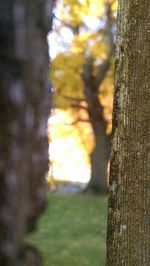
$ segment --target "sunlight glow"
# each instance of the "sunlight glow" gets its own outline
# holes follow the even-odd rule
[[[53,179],[58,180],[77,182],[86,183],[90,180],[90,176],[91,172],[89,163],[87,161],[86,154],[84,149],[81,143],[80,138],[74,130],[72,135],[70,136],[71,126],[66,125],[70,118],[65,112],[61,111],[57,111],[49,120],[49,132],[51,141],[49,145],[49,149],[51,165],[51,172],[53,176]]]
[[[100,26],[100,19],[98,17],[92,16],[88,16],[84,15],[83,18],[84,23],[86,24],[89,29],[93,31],[97,31]]]
[[[48,34],[47,39],[49,47],[49,55],[51,59],[55,58],[58,53],[63,52],[66,50],[66,49],[68,45],[68,48],[72,41],[74,36],[73,35],[71,31],[66,27],[62,27],[64,28],[60,29],[60,34],[58,37],[57,33],[53,32]]]

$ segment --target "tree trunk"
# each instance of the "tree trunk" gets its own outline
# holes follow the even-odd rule
[[[48,168],[48,146],[46,134],[47,121],[50,107],[50,88],[48,82],[48,71],[49,67],[48,56],[48,49],[46,41],[46,37],[51,23],[51,17],[52,1],[46,1],[0,0],[0,88],[0,190],[0,265],[7,266],[30,266],[39,265],[40,257],[35,248],[25,248],[23,243],[26,233],[34,229],[37,216],[41,213],[45,206],[45,175]]]
[[[117,38],[116,61],[115,96],[114,101],[113,124],[113,133],[111,157],[110,184],[111,188],[109,200],[108,228],[107,245],[107,261],[106,265],[114,266],[127,265],[140,265],[148,266],[150,263],[150,248],[149,244],[150,228],[149,218],[150,208],[150,152],[150,67],[150,22],[149,18],[150,12],[150,4],[149,0],[142,1],[138,0],[136,1],[132,0],[122,1],[120,0],[118,14],[118,31]]]
[[[111,3],[105,3],[106,13],[106,24],[105,29],[107,33],[106,37],[108,40],[108,54],[107,59],[103,60],[102,64],[99,66],[99,70],[96,76],[93,75],[94,71],[94,65],[93,58],[89,56],[87,64],[83,66],[83,72],[82,76],[84,85],[84,93],[88,106],[88,113],[93,130],[95,139],[95,147],[93,152],[91,155],[91,178],[86,190],[91,190],[97,193],[104,193],[108,192],[108,179],[107,172],[109,160],[110,152],[110,136],[107,136],[106,131],[107,123],[105,120],[103,112],[103,107],[99,99],[99,95],[100,87],[105,78],[110,67],[112,58],[114,55],[114,39],[112,31],[113,24],[111,14],[112,16]]]
[[[99,99],[98,95],[99,89],[99,82],[97,85],[97,81],[96,78],[92,75],[93,69],[92,60],[91,62],[85,66],[84,67],[84,74],[83,78],[84,84],[84,92],[88,105],[88,109],[87,109],[90,121],[92,126],[95,139],[95,147],[91,155],[91,178],[89,183],[86,189],[86,191],[91,191],[95,193],[106,193],[108,190],[107,173],[107,169],[109,158],[110,153],[109,149],[110,143],[110,139],[106,134],[106,129],[107,123],[104,118],[103,113],[103,107],[100,102]],[[109,67],[109,62],[106,70],[106,72]],[[105,76],[104,74],[103,79]]]
[[[95,141],[95,147],[91,155],[91,178],[88,185],[89,190],[90,190],[96,193],[104,193],[108,192],[108,173],[107,175],[108,164],[110,152],[110,139],[109,137],[104,130],[104,128],[101,128],[100,122],[98,126],[97,124],[97,132],[94,133]]]

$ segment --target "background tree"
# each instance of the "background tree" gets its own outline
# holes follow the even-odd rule
[[[55,29],[56,32],[60,32],[63,28],[69,28],[72,33],[72,41],[70,46],[62,52],[58,54],[52,63],[53,69],[51,77],[56,88],[54,94],[55,102],[55,106],[61,108],[76,108],[76,114],[77,118],[73,123],[90,122],[95,138],[95,147],[91,154],[91,179],[88,188],[98,192],[106,192],[108,188],[107,183],[107,168],[109,157],[110,137],[107,133],[108,121],[110,119],[111,107],[110,101],[105,99],[112,99],[113,67],[114,41],[114,33],[116,1],[101,1],[101,4],[97,1],[83,1],[82,3],[79,1],[64,1],[60,9],[60,17],[55,18],[60,22]],[[92,31],[92,30],[87,24],[83,16],[90,16],[96,18],[98,24],[96,29]],[[97,7],[94,9],[94,5]]]
[[[113,133],[111,159],[111,168],[110,179],[111,191],[109,199],[108,233],[107,246],[107,265],[115,266],[118,265],[143,265],[148,266],[150,261],[149,242],[150,229],[149,224],[150,199],[149,195],[150,181],[150,166],[149,162],[150,148],[150,110],[149,106],[150,94],[150,26],[149,15],[150,8],[149,1],[130,1],[123,2],[119,0],[117,45],[116,54],[116,67],[115,90],[113,121]]]
[[[46,128],[50,105],[50,89],[47,76],[49,66],[48,57],[48,49],[46,41],[47,34],[50,29],[51,19],[52,1],[23,1],[1,0],[0,5],[0,89],[0,151],[0,232],[0,265],[6,266],[29,265],[39,265],[40,258],[36,249],[27,247],[23,243],[25,234],[34,229],[36,220],[39,215],[45,207],[45,180],[44,176],[47,170],[48,162],[48,147],[46,133]]]

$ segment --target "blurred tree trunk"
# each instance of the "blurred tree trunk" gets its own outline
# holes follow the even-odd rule
[[[7,266],[16,266],[20,265],[29,266],[39,265],[40,256],[34,248],[29,249],[23,246],[23,241],[26,233],[34,229],[36,220],[39,215],[45,207],[45,175],[48,168],[48,146],[46,134],[47,121],[50,108],[50,87],[48,81],[48,71],[49,67],[48,56],[48,49],[46,39],[47,34],[50,29],[51,19],[52,1],[46,0],[29,1],[17,0],[1,0],[0,3],[0,152],[0,252],[0,265]]]
[[[91,178],[87,187],[85,191],[90,191],[96,193],[103,193],[108,192],[107,172],[107,168],[109,159],[110,151],[110,137],[106,133],[107,122],[106,121],[103,114],[103,107],[99,100],[99,89],[100,83],[97,84],[96,79],[92,74],[93,68],[92,61],[84,67],[84,74],[83,78],[84,82],[84,92],[88,105],[88,109],[87,109],[91,125],[93,130],[95,141],[95,146],[93,151],[91,155]],[[106,73],[110,66],[110,62],[108,59],[108,63],[102,76],[102,82],[106,75]]]
[[[119,1],[118,22],[117,47],[116,52],[116,67],[115,90],[113,121],[113,134],[111,158],[110,184],[111,190],[109,200],[108,230],[107,245],[107,261],[106,265],[114,266],[127,265],[141,265],[148,266],[150,263],[150,248],[149,244],[150,230],[149,216],[150,208],[150,197],[149,193],[150,189],[150,105],[150,22],[149,18],[150,12],[150,4],[149,0],[141,1],[126,0],[128,1]]]
[[[93,63],[93,59],[89,57],[89,61],[87,65],[84,65],[83,70],[84,92],[85,96],[88,106],[88,113],[91,124],[93,130],[95,141],[95,147],[91,155],[91,178],[86,190],[94,191],[92,192],[97,193],[104,193],[108,192],[108,183],[107,172],[110,154],[110,137],[106,133],[107,122],[106,121],[103,114],[104,108],[101,103],[99,99],[99,94],[100,88],[106,76],[108,71],[110,68],[112,63],[112,59],[114,55],[114,39],[112,31],[112,16],[111,3],[105,3],[106,13],[106,26],[105,24],[106,37],[108,40],[108,54],[106,59],[102,63],[96,76],[93,75],[94,69]]]
[[[97,124],[96,131],[94,134],[96,144],[94,149],[91,155],[91,178],[89,182],[88,186],[93,192],[98,193],[104,193],[108,192],[108,180],[107,176],[108,176],[107,172],[109,159],[110,153],[110,136],[108,136],[104,130],[103,123],[100,123],[100,121],[98,126]]]

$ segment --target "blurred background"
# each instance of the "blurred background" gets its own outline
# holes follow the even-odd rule
[[[53,186],[56,180],[64,180],[84,183],[88,183],[88,188],[94,192],[107,192],[108,186],[108,170],[110,146],[111,124],[113,96],[114,62],[115,33],[116,29],[116,17],[117,1],[95,1],[82,0],[74,1],[57,1],[54,11],[53,27],[53,31],[49,34],[48,39],[50,46],[50,55],[52,62],[50,73],[50,78],[53,84],[53,107],[49,121],[48,133],[50,145],[50,164],[51,166],[48,178],[49,186]]]
[[[110,140],[112,128],[111,120],[112,116],[114,81],[114,57],[117,9],[117,0],[58,0],[55,4],[53,12],[53,27],[48,36],[49,50],[51,61],[51,67],[49,76],[52,83],[53,102],[52,107],[51,114],[48,121],[49,159],[50,169],[47,176],[49,205],[44,215],[39,222],[38,231],[31,236],[29,240],[37,245],[43,253],[44,266],[73,266],[77,265],[101,266],[105,265],[105,251],[107,204],[109,162],[110,148]]]

